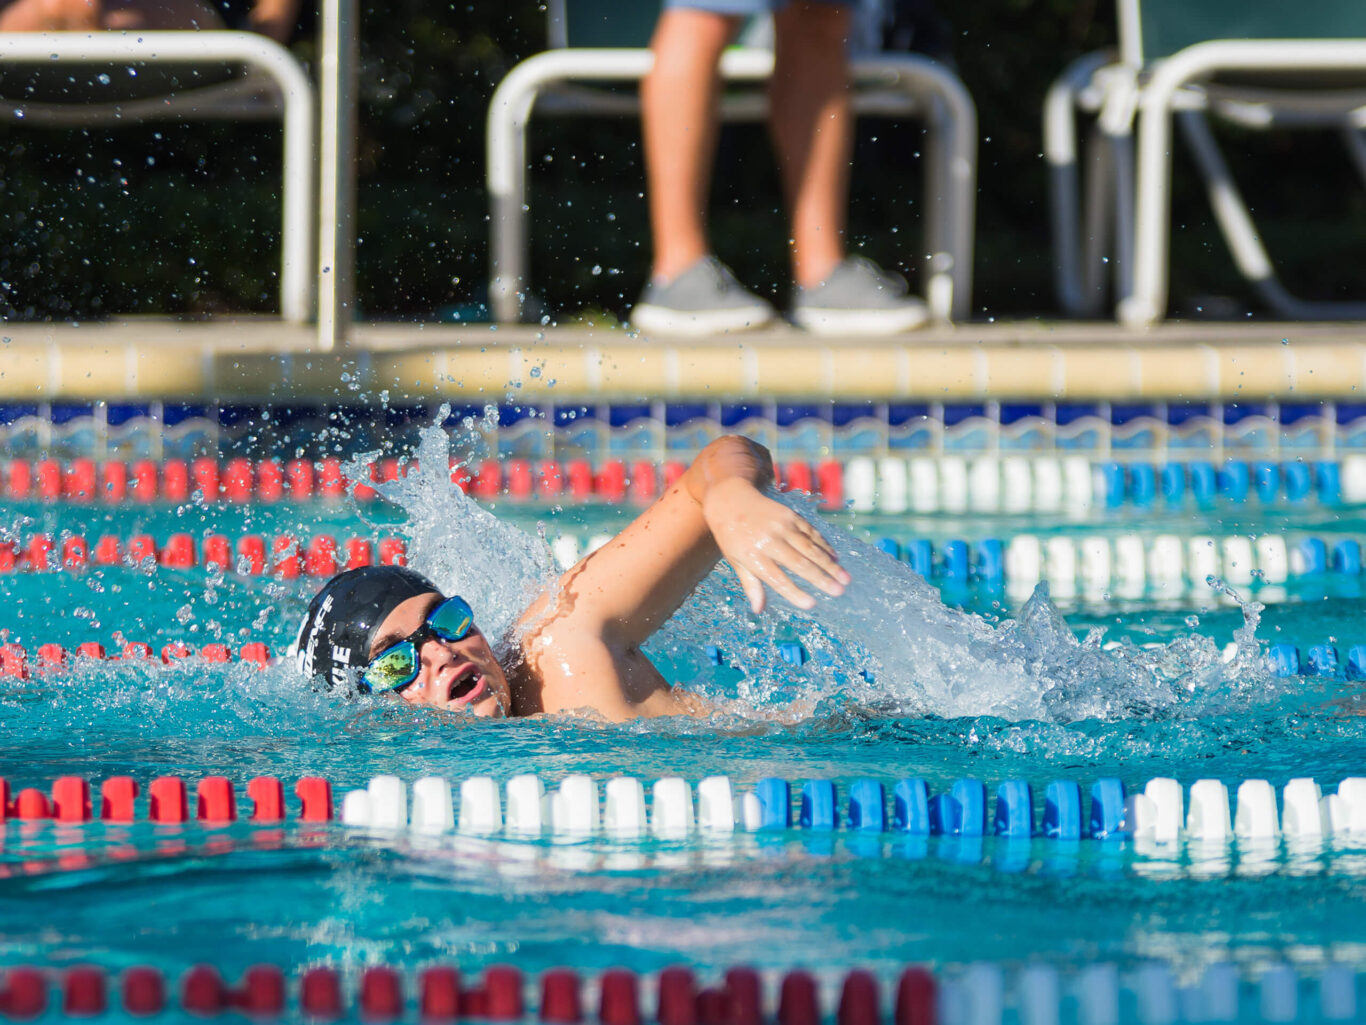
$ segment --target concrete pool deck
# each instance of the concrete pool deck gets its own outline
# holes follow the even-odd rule
[[[757,397],[938,401],[1001,397],[1124,401],[1278,399],[1300,401],[1366,396],[1366,323],[1261,323],[1175,322],[1136,332],[1109,322],[1081,323],[1028,320],[941,326],[888,339],[815,338],[790,328],[697,340],[645,336],[616,327],[364,323],[353,325],[347,346],[331,352],[316,351],[316,330],[263,317],[197,321],[142,319],[74,324],[10,323],[0,328],[0,401],[31,402],[155,399],[289,401],[387,390],[395,396],[542,400],[667,398],[730,399]]]

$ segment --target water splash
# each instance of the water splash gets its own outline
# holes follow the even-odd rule
[[[477,621],[502,658],[515,620],[532,599],[555,580],[555,563],[545,542],[506,522],[468,497],[452,482],[450,470],[469,461],[469,453],[459,453],[453,463],[450,438],[442,428],[435,426],[423,430],[416,456],[417,467],[401,479],[377,486],[383,497],[402,508],[407,516],[400,529],[409,537],[409,565],[430,577],[446,594],[459,593],[477,610]],[[449,405],[443,405],[437,416],[438,425],[450,415]],[[478,430],[479,425],[469,425],[466,432]]]
[[[851,702],[888,714],[993,717],[1061,722],[1122,717],[1175,715],[1248,696],[1270,681],[1254,634],[1261,606],[1242,602],[1245,617],[1231,662],[1211,639],[1194,633],[1162,646],[1106,645],[1099,629],[1080,640],[1058,612],[1042,583],[1013,619],[997,623],[944,604],[938,592],[902,562],[821,521],[813,503],[793,494],[779,498],[818,524],[853,577],[853,584],[836,600],[818,594],[817,610],[809,616],[776,599],[763,617],[753,617],[728,566],[713,572],[646,648],[694,677],[679,680],[714,699],[735,698],[758,710],[792,707],[814,709],[831,700]],[[380,487],[384,496],[406,510],[411,563],[446,589],[462,593],[473,602],[486,632],[504,640],[522,608],[555,579],[554,564],[545,541],[503,521],[464,495],[450,481],[451,440],[442,429],[424,430],[418,455],[420,470]],[[702,644],[717,643],[738,677],[726,682],[707,678]],[[798,637],[812,657],[800,672],[780,659],[774,641]],[[1213,589],[1239,600],[1226,584]]]

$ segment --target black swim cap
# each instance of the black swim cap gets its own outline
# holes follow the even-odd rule
[[[358,679],[369,658],[369,653],[379,626],[398,605],[413,597],[440,591],[429,579],[409,569],[392,566],[368,566],[342,572],[333,577],[311,601],[295,642],[297,665],[303,677],[322,681],[330,687],[350,687],[364,692],[368,690]]]

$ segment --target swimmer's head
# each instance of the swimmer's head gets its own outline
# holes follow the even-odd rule
[[[351,569],[332,578],[311,601],[296,641],[297,664],[301,674],[330,688],[367,694],[372,688],[362,678],[373,659],[395,646],[408,656],[414,676],[396,690],[408,702],[488,716],[505,714],[510,705],[510,693],[504,674],[485,639],[469,617],[459,630],[443,629],[436,611],[446,600],[431,581],[406,568],[386,566]],[[447,604],[445,619],[449,617],[454,602]],[[435,632],[429,616],[437,619]]]

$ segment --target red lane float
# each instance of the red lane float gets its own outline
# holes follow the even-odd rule
[[[134,500],[141,503],[153,502],[158,497],[158,473],[156,464],[150,460],[143,459],[133,463],[130,469],[131,483],[131,493]]]
[[[197,964],[186,970],[175,987],[168,986],[164,973],[147,965],[126,968],[117,986],[124,1012],[141,1018],[167,1011],[168,991],[178,992],[179,1010],[202,1018],[240,1011],[255,1019],[285,1015],[288,987],[285,973],[275,965],[249,966],[234,987],[213,965]],[[511,1022],[524,1017],[522,973],[511,965],[487,967],[479,984],[465,988],[455,967],[440,965],[423,969],[417,976],[419,1014],[425,1022],[449,1022],[472,1017]],[[752,1025],[763,1020],[761,987],[750,988],[751,969],[731,969],[723,986],[698,991],[690,970],[670,967],[658,975],[656,1020],[661,1025]],[[0,1012],[12,1019],[33,1019],[47,1011],[49,986],[56,982],[64,1016],[91,1017],[108,1012],[111,973],[92,966],[78,966],[51,973],[29,967],[8,968],[0,985]],[[356,989],[356,1009],[360,1020],[377,1023],[401,1020],[406,1010],[404,973],[393,967],[379,964],[362,970]],[[603,1025],[640,1025],[646,1018],[639,998],[641,979],[632,971],[612,968],[599,975],[597,1020]],[[339,971],[328,966],[306,968],[298,980],[298,1009],[305,1017],[330,1021],[349,1016]],[[551,969],[541,974],[539,1018],[542,1022],[575,1025],[585,1020],[579,975],[568,969]],[[898,981],[893,1025],[936,1025],[935,978],[922,968],[909,968]],[[878,981],[871,973],[855,969],[844,977],[835,1020],[840,1025],[881,1025]],[[816,981],[806,972],[792,971],[780,981],[776,1016],[777,1025],[818,1025],[822,1020]]]
[[[66,776],[54,780],[50,797],[37,787],[22,788],[11,802],[9,781],[0,778],[0,821],[10,818],[31,821],[51,819],[69,823],[91,822],[95,817],[90,783],[81,777]],[[237,820],[235,789],[231,780],[219,775],[202,778],[196,786],[196,821],[211,825],[225,825]],[[147,819],[160,823],[184,823],[190,821],[188,791],[185,781],[178,777],[166,776],[152,780],[148,789]],[[274,824],[287,820],[283,781],[271,776],[257,776],[246,785],[246,797],[252,802],[251,823]],[[100,821],[126,823],[135,821],[138,784],[132,777],[118,776],[105,779],[100,786]],[[334,818],[331,782],[319,777],[303,777],[296,782],[294,790],[300,801],[298,822],[329,822]]]
[[[110,462],[103,465],[100,472],[100,495],[107,504],[122,504],[127,498],[129,483],[128,465],[121,462]]]
[[[578,1025],[583,1019],[580,997],[580,980],[576,972],[568,969],[550,969],[541,974],[540,1021],[557,1025]]]
[[[221,776],[210,776],[200,780],[197,790],[197,819],[202,822],[218,824],[227,824],[236,820],[235,796],[231,781]]]
[[[253,804],[251,822],[270,823],[284,821],[284,793],[282,781],[274,777],[260,776],[252,779],[247,786],[247,795]]]
[[[188,463],[182,459],[95,462],[81,457],[65,465],[55,459],[9,461],[0,474],[0,498],[112,503],[164,501],[181,505],[197,494],[202,501],[241,504],[252,502],[274,503],[286,500],[341,499],[350,488],[359,500],[375,499],[378,493],[373,484],[398,480],[417,469],[417,462],[388,457],[369,467],[364,480],[348,482],[337,457],[313,461],[297,458],[285,462],[232,457],[222,462],[201,456]],[[509,498],[516,502],[557,500],[566,491],[578,501],[594,497],[612,501],[648,502],[673,484],[686,468],[682,461],[634,460],[629,467],[620,459],[604,459],[595,470],[587,459],[543,460],[535,464],[519,457],[484,462],[476,466],[452,465],[450,480],[463,491],[484,499]],[[821,492],[830,508],[839,506],[842,464],[829,459],[814,469],[802,462],[782,465],[778,477],[788,489]]]
[[[149,799],[148,815],[152,822],[167,823],[182,823],[188,821],[188,801],[184,781],[176,777],[158,777],[152,781],[148,789]]]
[[[333,806],[331,784],[327,780],[317,777],[304,777],[297,782],[294,789],[301,802],[300,821],[311,822],[324,822],[331,821],[333,817]]]
[[[142,1017],[158,1014],[165,1008],[166,998],[166,989],[162,975],[155,969],[144,966],[135,966],[125,971],[122,982],[122,998],[124,1009],[131,1015]]]
[[[344,1012],[344,1005],[338,976],[331,968],[317,967],[306,971],[300,981],[300,1009],[306,1015],[325,1020],[334,1020],[341,1017]]]
[[[89,784],[83,778],[67,776],[55,780],[52,790],[54,818],[58,821],[67,822],[86,822],[92,819],[92,805]]]
[[[105,974],[97,968],[81,966],[68,969],[65,974],[63,990],[63,1013],[68,1016],[79,1017],[90,1017],[103,1014],[107,1008],[107,987]]]
[[[63,539],[61,558],[61,566],[66,569],[77,570],[84,568],[89,563],[89,546],[85,538],[77,534]]]
[[[642,1018],[640,1009],[637,976],[632,972],[621,969],[609,969],[603,973],[599,981],[600,999],[598,1019],[604,1025],[641,1025]]]
[[[46,977],[39,969],[27,967],[15,967],[6,972],[3,999],[0,1003],[8,1017],[23,1020],[37,1018],[46,1011],[48,1004],[48,985]]]
[[[101,821],[125,823],[134,821],[135,811],[135,801],[139,791],[136,781],[129,777],[122,776],[108,778],[101,785]]]
[[[404,1002],[401,980],[398,972],[388,966],[370,966],[363,971],[360,982],[359,1001],[362,1017],[373,1022],[391,1022],[401,1017],[404,1010]]]
[[[72,460],[64,476],[63,483],[63,495],[79,501],[92,501],[98,492],[97,481],[99,474],[94,460],[83,457]]]
[[[419,1006],[422,1019],[428,1022],[454,1022],[460,1015],[461,979],[456,968],[445,966],[433,966],[422,971],[419,978]]]

